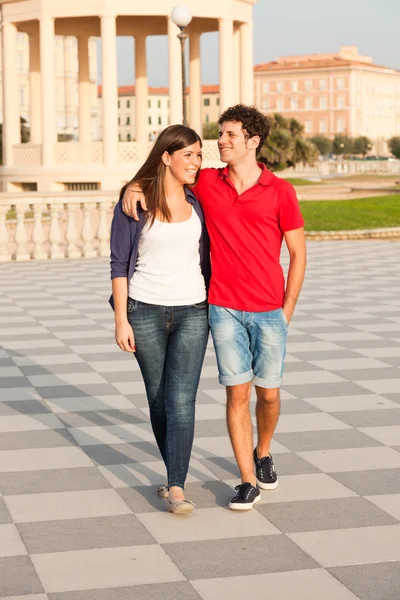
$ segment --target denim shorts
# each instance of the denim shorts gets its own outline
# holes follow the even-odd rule
[[[219,374],[219,383],[225,386],[234,386],[252,381],[257,386],[264,388],[279,388],[282,382],[288,325],[286,317],[281,308],[265,312],[249,312],[230,309],[214,305],[209,305],[209,321],[217,359]]]

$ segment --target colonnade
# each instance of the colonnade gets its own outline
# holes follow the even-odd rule
[[[55,46],[55,18],[45,17],[35,22],[30,34],[30,109],[31,143],[41,144],[42,166],[50,168],[54,163],[54,152],[57,139],[56,123]],[[221,111],[239,101],[248,104],[253,104],[253,90],[252,23],[236,23],[231,19],[220,18],[219,23],[220,105]],[[99,16],[102,45],[102,97],[103,163],[110,167],[118,165],[118,97],[117,74],[117,17],[114,13]],[[16,57],[17,27],[13,22],[2,21],[3,62],[3,167],[13,167],[13,146],[20,143],[20,130],[16,59],[5,60],[4,57]],[[146,32],[135,36],[136,102],[136,142],[148,143],[148,88],[146,54]],[[78,35],[79,143],[91,143],[90,86],[89,71],[89,38],[84,35]],[[180,43],[177,37],[178,29],[169,16],[167,18],[169,74],[170,123],[182,123],[182,84]],[[201,109],[201,56],[200,45],[201,33],[194,28],[189,33],[190,55],[190,92],[189,99],[190,125],[200,132],[202,128]]]

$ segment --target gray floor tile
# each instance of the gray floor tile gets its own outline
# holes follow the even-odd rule
[[[74,385],[46,386],[45,387],[35,386],[37,390],[43,399],[49,399],[81,397],[86,395],[91,396],[97,396],[116,395],[120,393],[110,384],[106,383],[100,384],[90,384]]]
[[[97,468],[80,468],[62,469],[41,471],[9,473],[2,473],[0,477],[0,491],[5,495],[12,495],[76,491],[96,489],[106,489],[111,487],[107,481],[100,473]]]
[[[73,363],[71,364],[58,364],[42,366],[42,365],[21,366],[20,368],[24,375],[29,376],[55,374],[82,373],[91,373],[95,371],[86,363]]]
[[[12,401],[8,402],[6,401],[0,403],[0,416],[5,416],[21,414],[24,415],[37,415],[41,414],[50,413],[51,411],[47,405],[43,401],[39,400],[28,400],[24,401]]]
[[[195,591],[189,582],[183,581],[182,582],[142,585],[138,585],[133,587],[111,588],[100,590],[93,590],[61,593],[57,594],[48,594],[49,600],[180,600],[201,600],[201,596]]]
[[[278,475],[292,475],[303,474],[316,473],[321,471],[319,469],[305,460],[295,454],[289,453],[284,453],[280,454],[274,454],[274,461],[276,469]]]
[[[0,524],[8,524],[12,522],[11,516],[2,497],[0,497]]]
[[[322,450],[326,450],[344,448],[369,447],[378,446],[382,444],[372,439],[367,435],[353,429],[346,429],[344,430],[298,432],[290,433],[279,433],[275,434],[274,438],[292,451]],[[335,412],[335,417],[338,415]]]
[[[29,556],[19,556],[13,557],[0,558],[0,573],[7,575],[0,577],[0,597],[5,597],[22,596],[30,594],[39,594],[45,592],[33,566]]]
[[[155,444],[148,442],[137,442],[139,443],[125,444],[105,445],[104,444],[83,446],[83,450],[94,463],[98,465],[109,465],[128,464],[134,462],[141,462],[155,460],[160,460],[160,454],[158,449]]]
[[[74,439],[66,429],[59,429],[55,430],[29,431],[18,432],[18,436],[13,432],[3,432],[0,436],[0,451],[5,450],[32,449],[37,448],[43,448],[62,447],[71,445],[76,446],[76,442]]]
[[[335,417],[352,426],[357,428],[372,427],[387,426],[400,425],[400,405],[399,408],[380,410],[360,411],[335,413]]]
[[[307,403],[302,400],[298,399],[292,399],[288,400],[281,400],[281,415],[297,414],[310,413],[315,413],[320,411],[316,408]]]
[[[352,395],[361,394],[365,394],[365,388],[362,387],[350,381],[346,382],[328,383],[321,384],[291,385],[287,389],[290,393],[299,398],[327,397]],[[285,382],[283,382],[283,389],[286,389]]]
[[[332,568],[328,570],[331,574],[348,588],[361,600],[399,600],[400,578],[400,562],[390,562],[388,563],[382,563],[363,565],[356,565]]]
[[[382,494],[391,494],[400,493],[400,468],[396,469],[381,469],[366,471],[357,471],[338,473],[330,473],[330,476],[360,495],[364,496]]]
[[[19,524],[17,527],[28,552],[32,554],[112,547],[130,546],[134,540],[135,545],[150,544],[156,543],[154,539],[138,519],[133,515],[119,515],[106,517],[91,518]]]
[[[364,527],[396,524],[397,520],[389,516],[382,510],[378,509],[365,499],[361,498],[339,498],[337,499],[328,499],[270,504],[258,504],[256,510],[262,514],[281,531],[285,533],[339,529],[344,529],[352,527]]]
[[[317,564],[286,537],[282,535],[269,535],[256,537],[238,538],[223,540],[177,543],[163,545],[164,549],[187,579],[199,579],[236,576],[270,572],[316,568]]]
[[[141,410],[132,408],[133,409],[120,410],[112,409],[108,410],[88,411],[83,411],[71,413],[58,413],[58,418],[68,427],[82,427],[94,425],[99,425],[104,426],[116,424],[139,424],[148,422],[148,418]]]

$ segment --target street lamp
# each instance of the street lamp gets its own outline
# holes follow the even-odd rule
[[[176,5],[171,12],[171,18],[175,25],[179,26],[180,32],[177,36],[181,44],[181,58],[182,80],[182,103],[183,121],[183,125],[188,126],[187,117],[186,94],[186,83],[185,60],[185,43],[188,35],[184,33],[184,29],[189,25],[192,20],[192,16],[190,8],[186,5]]]

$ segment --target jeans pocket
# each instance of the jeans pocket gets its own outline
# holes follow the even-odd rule
[[[198,309],[207,309],[208,305],[207,299],[203,301],[198,303],[193,304],[194,307]]]
[[[283,308],[281,308],[281,313],[287,327],[288,327],[289,323],[287,318],[283,310]]]
[[[128,296],[127,305],[127,311],[128,315],[132,313],[137,310],[138,306],[138,301],[130,298]]]

